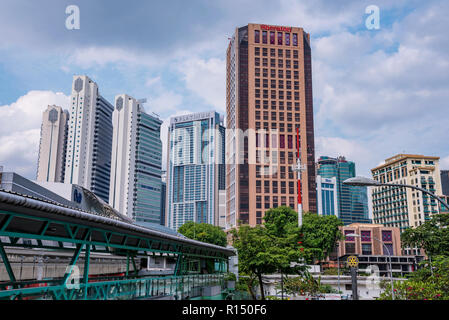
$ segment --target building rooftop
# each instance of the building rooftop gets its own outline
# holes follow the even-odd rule
[[[432,156],[428,156],[413,154],[398,154],[394,156],[386,159],[385,158],[385,163],[382,164],[370,170],[374,171],[389,165],[396,162],[407,159],[414,158],[424,159],[439,160],[440,158],[441,157]]]

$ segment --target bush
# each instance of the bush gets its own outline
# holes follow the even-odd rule
[[[411,274],[408,280],[398,282],[394,281],[394,290],[395,300],[449,300],[449,257],[439,256],[433,258],[431,266],[428,260],[421,263],[422,268]],[[383,291],[378,299],[383,300],[392,300],[391,285],[388,281],[381,281],[381,287]]]
[[[225,277],[224,280],[227,281],[236,281],[236,275],[234,273],[228,272]]]

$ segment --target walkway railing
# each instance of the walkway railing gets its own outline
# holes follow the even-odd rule
[[[36,287],[14,288],[9,289],[5,287],[0,292],[0,300],[30,299],[49,300],[111,300],[148,299],[167,296],[173,296],[177,299],[187,299],[197,297],[202,295],[202,288],[209,286],[220,286],[224,291],[224,274],[204,274],[200,275],[175,276],[159,277],[151,277],[95,282],[61,285],[56,285],[51,282],[34,282],[32,285]]]

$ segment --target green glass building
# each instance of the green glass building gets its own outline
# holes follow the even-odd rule
[[[337,190],[338,216],[343,222],[346,225],[353,223],[372,223],[369,218],[367,188],[363,187],[347,186],[342,183],[347,179],[356,176],[355,162],[348,161],[343,157],[333,158],[325,156],[321,156],[317,162],[317,176],[324,178],[336,178]]]

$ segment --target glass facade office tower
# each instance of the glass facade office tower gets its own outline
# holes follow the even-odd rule
[[[316,193],[312,85],[311,52],[310,37],[302,28],[249,24],[235,30],[227,48],[226,109],[227,114],[226,159],[227,192],[226,197],[226,225],[232,227],[241,224],[255,225],[262,223],[263,214],[269,208],[286,205],[296,208],[298,194],[296,173],[292,172],[291,165],[296,163],[296,129],[299,127],[301,162],[307,169],[301,174],[303,211],[317,212]],[[260,159],[266,155],[272,160],[270,166]],[[260,137],[265,143],[255,143]]]
[[[444,195],[449,196],[449,170],[441,170],[441,175],[442,193]]]
[[[402,233],[406,228],[419,226],[431,219],[432,215],[440,213],[440,207],[438,202],[433,198],[419,191],[409,188],[405,188],[381,186],[382,187],[373,187],[372,195],[373,211],[373,217],[374,223],[382,224],[385,226],[398,227]],[[423,188],[437,195],[442,195],[441,176],[439,166],[439,157],[407,154],[399,154],[385,160],[385,163],[371,170],[374,179],[383,183],[395,183],[412,185]]]
[[[215,112],[205,112],[171,118],[168,136],[169,146],[167,160],[167,179],[166,226],[176,230],[186,222],[191,221],[218,225],[219,196],[218,191],[225,189],[225,170],[224,166],[225,154],[225,130],[219,114]]]
[[[332,158],[324,156],[318,159],[317,164],[317,176],[320,177],[318,181],[322,181],[321,179],[326,178],[330,179],[335,177],[337,187],[338,209],[338,216],[343,222],[346,225],[353,223],[371,223],[369,216],[367,187],[359,187],[344,185],[343,182],[347,179],[356,176],[355,163],[347,160],[344,157]],[[319,206],[323,207],[323,202]]]
[[[109,195],[109,202],[112,207],[131,218],[137,222],[161,224],[161,201],[162,183],[161,178],[162,146],[160,136],[161,120],[146,113],[139,101],[127,95],[123,94],[115,97],[115,109],[113,113],[113,135],[111,165],[111,175]]]
[[[105,99],[100,95],[97,84],[86,76],[74,76],[70,101],[70,120],[68,130],[65,175],[64,183],[77,184],[89,190],[106,202],[108,202],[109,194],[110,170],[112,139],[112,118],[113,106]]]
[[[67,110],[62,110],[61,106],[49,105],[43,115],[40,139],[38,164],[37,175],[37,181],[46,182],[64,182],[65,170],[65,158],[67,138],[67,134],[69,114]]]

